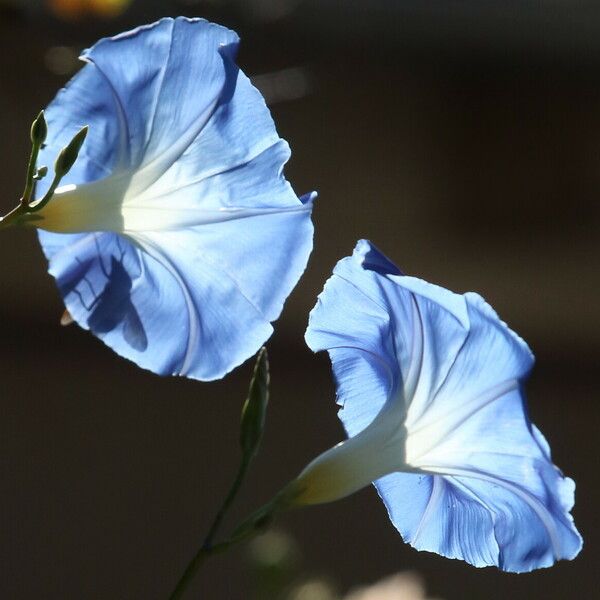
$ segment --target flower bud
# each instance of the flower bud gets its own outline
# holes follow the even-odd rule
[[[42,110],[33,122],[31,127],[30,134],[31,140],[33,145],[39,148],[44,142],[46,138],[47,134],[47,126],[43,111]]]
[[[56,177],[61,178],[69,172],[76,160],[87,135],[89,127],[85,126],[77,133],[66,147],[62,149],[55,162],[55,169]]]
[[[264,346],[259,352],[249,390],[248,396],[242,410],[240,434],[240,441],[243,453],[246,459],[251,459],[256,453],[260,444],[264,428],[269,394],[269,369],[267,352]]]

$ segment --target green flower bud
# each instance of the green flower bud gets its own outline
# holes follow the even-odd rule
[[[240,436],[240,441],[244,457],[248,460],[254,457],[259,447],[264,429],[269,392],[269,369],[267,352],[264,346],[259,352],[249,390],[248,396],[242,410]]]
[[[47,126],[46,121],[44,115],[44,111],[41,111],[32,124],[30,134],[31,140],[33,145],[39,148],[44,142],[46,138],[47,134]]]
[[[55,162],[55,173],[57,178],[61,178],[69,172],[76,160],[87,135],[88,131],[88,126],[85,126],[77,133],[66,147],[62,149]]]

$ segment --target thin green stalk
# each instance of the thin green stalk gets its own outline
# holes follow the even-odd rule
[[[221,507],[216,515],[203,543],[203,547],[210,548],[226,514],[237,494],[245,477],[250,461],[246,454],[242,459],[235,479]]]
[[[179,600],[187,590],[191,582],[207,558],[212,554],[224,551],[234,544],[235,541],[225,543],[217,545],[213,545],[214,539],[221,525],[226,514],[238,493],[247,472],[250,461],[248,455],[243,455],[237,474],[228,493],[215,517],[199,550],[190,562],[187,567],[170,597],[170,600]]]
[[[256,454],[260,445],[265,423],[265,417],[269,394],[269,368],[266,348],[262,347],[258,353],[256,363],[251,381],[247,398],[243,405],[240,426],[240,444],[242,453],[239,467],[234,480],[223,502],[210,527],[202,545],[187,567],[169,600],[177,600],[181,598],[207,558],[212,554],[226,551],[231,547],[257,534],[262,522],[253,520],[249,523],[245,522],[243,527],[237,529],[229,540],[219,544],[214,544],[215,538],[227,512],[235,499],[246,475],[249,465]],[[270,505],[266,505],[268,510],[270,515]]]
[[[39,143],[34,142],[32,146],[27,172],[25,188],[21,200],[21,205],[28,206],[31,201],[35,183],[34,178],[39,151],[40,147]]]
[[[17,206],[4,216],[0,218],[0,229],[5,228],[9,226],[14,224],[22,215],[26,214],[27,210],[26,206],[24,204],[20,204]]]
[[[169,600],[177,600],[181,599],[204,562],[210,556],[211,552],[205,549],[203,545],[189,564],[178,583],[175,589],[169,598]]]

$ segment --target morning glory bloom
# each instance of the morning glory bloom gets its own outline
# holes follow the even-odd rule
[[[263,98],[234,63],[239,41],[235,32],[199,19],[169,18],[99,42],[82,54],[86,64],[47,108],[48,136],[38,164],[50,164],[82,125],[89,125],[89,133],[77,161],[47,205],[30,216],[30,223],[40,228],[39,239],[70,316],[121,355],[156,373],[181,375],[202,380],[217,379],[255,353],[272,332],[271,322],[279,317],[284,302],[304,270],[312,247],[312,194],[299,199],[281,172],[291,153],[286,142],[279,138]],[[38,198],[48,188],[38,184]]]
[[[573,505],[574,483],[552,464],[546,439],[527,418],[523,386],[535,360],[525,342],[507,327],[477,293],[460,295],[413,277],[406,276],[366,240],[359,242],[352,256],[340,260],[312,312],[305,340],[314,351],[328,350],[336,379],[339,416],[350,438],[315,459],[283,493],[289,504],[302,505],[336,500],[374,482],[394,525],[411,546],[481,566],[494,565],[506,571],[520,572],[549,566],[559,559],[573,559],[583,544],[569,512]]]

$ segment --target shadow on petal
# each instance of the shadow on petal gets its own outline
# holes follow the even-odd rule
[[[123,329],[123,338],[131,347],[139,352],[145,351],[148,345],[148,339],[138,312],[131,300],[132,280],[123,264],[123,251],[120,257],[110,256],[110,270],[105,267],[101,253],[98,248],[97,255],[101,271],[106,280],[103,287],[98,291],[87,276],[96,259],[88,259],[84,261],[77,260],[78,267],[69,273],[68,278],[57,281],[63,297],[72,292],[77,295],[81,303],[90,313],[87,324],[92,331],[99,333],[107,333],[115,329],[122,323]],[[86,301],[77,287],[83,282],[91,294],[91,301]]]

